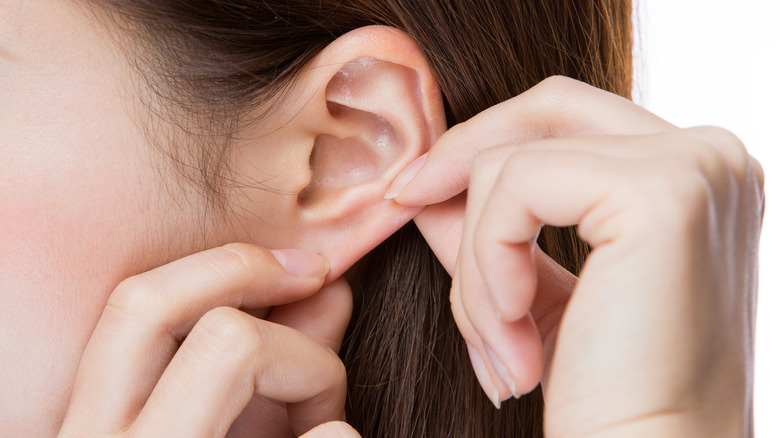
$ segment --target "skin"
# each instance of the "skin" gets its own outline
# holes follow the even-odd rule
[[[174,225],[192,236],[199,225],[187,212],[164,205],[151,184],[164,182],[146,163],[150,151],[134,146],[146,143],[128,116],[128,90],[119,78],[126,76],[125,62],[107,43],[105,36],[83,15],[64,3],[3,2],[0,6],[2,34],[0,66],[0,133],[0,148],[4,157],[0,166],[0,190],[3,198],[0,267],[0,281],[3,285],[3,381],[11,390],[2,397],[3,427],[26,432],[25,413],[45,406],[45,417],[61,418],[66,407],[76,365],[91,332],[84,329],[94,324],[102,310],[105,292],[127,277],[196,250],[205,243],[186,238],[176,247],[156,238],[173,232]],[[52,434],[52,425],[42,425],[30,435]]]
[[[340,275],[360,257],[413,217],[453,278],[452,308],[487,396],[498,400],[529,390],[542,378],[547,401],[546,432],[549,436],[730,436],[749,433],[756,252],[763,199],[761,170],[731,133],[715,128],[679,129],[622,99],[568,79],[548,80],[524,94],[490,109],[445,134],[441,95],[420,51],[405,34],[372,26],[351,32],[330,45],[294,83],[275,116],[241,134],[228,160],[244,182],[264,181],[270,190],[233,189],[225,195],[239,215],[218,217],[145,134],[138,78],[95,15],[64,0],[0,3],[0,192],[2,315],[0,436],[291,436],[357,436],[342,420],[345,390],[344,369],[336,355],[351,312],[351,291]],[[595,250],[580,280],[572,277],[534,247],[539,224],[577,224]],[[332,159],[339,138],[361,152],[349,160]],[[378,115],[396,132],[374,150]],[[346,111],[331,112],[328,103],[346,106]],[[424,164],[409,165],[430,149]]]
[[[410,166],[413,176],[401,174],[404,188],[394,187],[389,192],[398,202],[411,205],[433,204],[415,220],[454,278],[451,299],[455,319],[469,347],[474,368],[486,393],[494,402],[532,390],[541,379],[546,401],[545,436],[752,436],[751,402],[758,240],[763,208],[763,175],[761,167],[732,133],[717,127],[677,128],[626,100],[567,78],[555,77],[546,80],[524,94],[489,109],[446,133],[433,147],[423,166]],[[534,242],[543,223],[556,226],[579,225],[579,235],[594,247],[578,280],[542,253]],[[462,229],[461,240],[441,229]],[[468,187],[468,204],[458,195]],[[491,132],[493,141],[484,141],[484,132]]]
[[[268,436],[298,435],[321,423],[343,419],[344,369],[336,355],[351,312],[351,295],[342,273],[421,210],[382,199],[392,179],[444,131],[440,93],[419,49],[402,33],[377,26],[348,34],[319,55],[294,84],[274,115],[238,134],[228,159],[238,183],[224,194],[231,215],[215,215],[195,182],[186,180],[158,144],[149,142],[147,122],[153,113],[140,100],[148,92],[121,49],[131,42],[107,30],[94,11],[67,0],[1,3],[0,76],[0,129],[2,213],[0,274],[3,304],[1,360],[0,435],[24,436],[205,435],[255,436],[258,429]],[[310,170],[310,158],[321,137],[348,139],[351,147],[364,146],[363,161],[321,160]],[[232,404],[207,391],[179,393],[179,402],[164,398],[178,388],[192,388],[184,382],[225,382],[212,390],[232,399]],[[391,121],[396,135],[375,150],[370,143],[377,134],[376,117]],[[182,137],[173,124],[155,120],[157,138]],[[340,72],[352,70],[361,65],[359,80],[344,84]],[[315,434],[354,433],[348,426],[335,424]],[[211,412],[200,425],[188,420],[194,412]],[[251,361],[258,357],[279,359],[288,353],[292,362]],[[312,365],[303,376],[292,363]],[[328,109],[332,102],[344,107],[336,114]],[[345,166],[360,166],[359,178]],[[372,55],[377,62],[361,62]]]

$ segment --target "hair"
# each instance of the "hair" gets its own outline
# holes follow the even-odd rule
[[[441,88],[448,126],[463,122],[479,112],[521,93],[550,75],[566,75],[630,99],[632,80],[631,0],[576,0],[556,2],[541,0],[105,0],[101,3],[133,35],[133,58],[163,111],[189,136],[200,139],[198,146],[173,151],[175,159],[187,155],[205,194],[218,200],[230,178],[224,162],[232,136],[251,110],[274,101],[312,58],[338,36],[365,25],[388,25],[409,33],[424,53]],[[451,280],[413,224],[408,224],[360,261],[351,278],[355,299],[354,312],[340,353],[348,372],[347,421],[366,437],[441,436],[542,437],[543,399],[539,388],[525,396],[505,402],[499,411],[492,406],[473,375],[465,346],[448,308]],[[568,270],[578,275],[589,249],[578,237],[574,227],[544,227],[538,241],[541,248]]]

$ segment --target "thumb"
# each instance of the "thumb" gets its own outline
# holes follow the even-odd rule
[[[351,289],[345,278],[341,277],[323,287],[315,294],[302,300],[272,308],[267,320],[298,330],[323,345],[338,353],[352,313],[353,302]],[[343,427],[336,424],[312,435],[313,431],[308,432],[303,436],[310,437],[343,437],[354,436],[344,432],[339,433],[331,432],[331,428],[336,431]],[[288,416],[291,425],[295,424],[301,420],[296,404],[287,404]],[[347,426],[346,430],[352,430]]]
[[[452,276],[454,272],[462,235],[466,203],[466,191],[454,197],[441,203],[428,206],[414,218],[417,227],[434,253],[447,271]]]
[[[416,225],[435,254],[450,275],[454,272],[457,256],[461,242],[466,202],[466,191],[442,203],[427,206],[414,220]],[[552,314],[563,311],[577,282],[577,277],[560,265],[535,244],[534,253],[535,272],[537,279],[537,289],[534,303],[531,312],[537,323],[543,339],[557,324],[559,318],[549,318]]]
[[[333,421],[318,426],[304,434],[299,438],[360,438],[360,435],[349,425],[343,422]]]
[[[274,307],[268,316],[268,320],[300,331],[338,353],[345,332],[351,316],[353,303],[351,290],[349,284],[342,276],[324,287],[317,293],[302,300],[280,306]]]

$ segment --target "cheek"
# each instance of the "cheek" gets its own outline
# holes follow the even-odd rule
[[[23,420],[26,414],[47,411],[56,420],[66,405],[72,378],[82,350],[113,286],[136,268],[140,260],[138,247],[144,241],[144,208],[138,198],[141,188],[129,170],[135,168],[133,157],[115,151],[125,145],[107,142],[105,130],[118,127],[107,124],[102,130],[82,130],[77,120],[55,136],[54,126],[67,124],[66,115],[90,116],[83,106],[78,112],[40,110],[37,116],[45,119],[48,129],[34,132],[15,132],[5,137],[11,144],[1,144],[4,159],[0,165],[0,225],[0,292],[3,306],[0,310],[0,332],[4,341],[0,347],[3,393],[0,398],[5,417]],[[28,117],[29,127],[39,122]]]
[[[0,198],[4,201],[0,213],[0,283],[3,295],[2,323],[5,333],[27,334],[17,339],[27,340],[35,334],[37,345],[24,345],[25,351],[46,346],[55,350],[72,341],[70,332],[81,334],[84,326],[90,324],[107,288],[120,273],[113,264],[129,255],[130,248],[122,244],[122,238],[134,235],[132,215],[137,212],[139,202],[135,200],[140,192],[138,148],[142,144],[133,133],[133,126],[121,102],[119,86],[104,57],[71,39],[70,32],[62,31],[63,51],[48,55],[50,34],[31,31],[31,44],[25,60],[4,66],[8,86],[0,91]],[[56,344],[45,340],[63,336]]]
[[[186,230],[197,230],[200,216],[197,212],[187,215],[181,209],[165,207],[173,204],[171,191],[159,189],[171,185],[160,180],[159,171],[152,171],[145,157],[150,147],[132,134],[133,123],[80,124],[73,120],[73,128],[45,138],[40,134],[15,136],[13,144],[0,144],[5,156],[15,156],[14,160],[0,161],[0,197],[3,201],[0,210],[0,335],[4,341],[0,345],[0,404],[3,417],[38,427],[56,428],[65,411],[80,356],[112,290],[120,281],[198,249],[194,240],[185,241]],[[43,110],[39,113],[51,123],[66,124],[71,111],[59,111],[55,114]],[[96,118],[105,114],[103,106],[93,110],[85,104],[77,114]],[[48,411],[51,422],[32,422],[43,411]],[[38,432],[27,436],[45,436],[52,430]]]
[[[150,164],[153,154],[130,116],[126,102],[132,101],[117,79],[127,72],[115,50],[106,52],[101,44],[88,47],[74,39],[89,36],[89,27],[79,18],[66,19],[66,12],[40,12],[37,16],[52,20],[29,32],[23,61],[0,64],[0,265],[0,436],[46,436],[55,434],[67,404],[79,359],[112,288],[123,279],[182,255],[182,249],[193,242],[170,246],[189,229],[199,230],[197,212],[189,215],[165,209],[171,203],[170,192]],[[44,8],[44,1],[29,5]]]

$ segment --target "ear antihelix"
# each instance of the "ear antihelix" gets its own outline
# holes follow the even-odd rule
[[[393,179],[407,164],[428,150],[432,136],[430,117],[426,114],[420,78],[416,70],[404,64],[367,57],[357,57],[333,71],[318,101],[321,115],[311,119],[317,120],[309,157],[310,177],[309,184],[298,195],[298,204],[306,208],[305,215],[310,220],[328,221],[366,211],[367,206],[387,203],[383,197]]]

